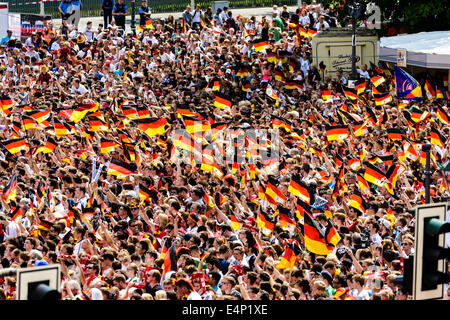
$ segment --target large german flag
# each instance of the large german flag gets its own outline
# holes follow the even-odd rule
[[[103,138],[104,137],[101,137],[100,142],[101,153],[110,153],[114,151],[117,146],[119,146],[119,144],[115,141]]]
[[[306,250],[307,250],[318,255],[327,255],[333,250],[333,246],[328,245],[324,234],[321,229],[310,214],[304,211],[304,237]]]
[[[39,110],[35,110],[28,112],[25,113],[25,115],[30,117],[34,119],[39,123],[43,123],[50,118],[51,114],[51,109],[49,108],[47,109]]]
[[[292,123],[286,119],[282,117],[274,115],[271,115],[272,121],[272,125],[274,129],[277,128],[281,127],[285,129],[288,132],[290,132],[292,128]]]
[[[301,180],[300,176],[296,176],[294,174],[291,178],[291,180],[287,191],[296,196],[301,200],[309,205],[310,203],[310,193],[306,184],[306,183]]]
[[[153,137],[159,134],[164,134],[166,130],[166,125],[168,125],[168,123],[166,119],[162,117],[163,118],[152,119],[150,118],[135,120],[139,129],[146,133],[149,137]]]
[[[74,122],[77,123],[83,119],[88,112],[96,112],[98,109],[99,104],[97,103],[88,103],[90,104],[85,104],[71,110],[70,112],[70,116],[69,120]]]
[[[2,196],[6,201],[6,203],[8,203],[12,200],[14,200],[16,196],[17,182],[17,175],[18,174],[14,173],[10,180],[3,190],[2,195]]]
[[[301,249],[299,245],[297,240],[293,239],[289,239],[285,247],[285,249],[279,263],[276,266],[276,268],[281,269],[288,269],[292,270],[298,258],[298,257],[301,253]]]
[[[385,174],[379,169],[369,162],[364,162],[365,166],[366,166],[364,174],[364,179],[380,187],[383,186],[386,180]]]
[[[231,100],[229,100],[229,98],[221,94],[217,93],[215,96],[214,106],[215,106],[220,109],[225,110],[229,112],[231,112],[231,108],[232,104]]]
[[[119,179],[123,179],[130,175],[134,174],[138,174],[137,169],[137,165],[133,163],[128,163],[115,159],[111,159],[111,161],[109,164],[107,171],[108,174],[114,175]]]
[[[328,141],[340,140],[344,140],[349,137],[348,136],[348,126],[346,125],[336,125],[332,126],[330,125],[326,125],[325,128]]]
[[[450,118],[446,111],[441,107],[443,106],[438,105],[437,108],[436,113],[439,119],[442,123],[446,125],[450,125]]]
[[[262,51],[268,48],[269,44],[270,43],[266,40],[260,39],[256,40],[254,40],[253,43],[255,49],[255,53],[256,52]]]
[[[433,127],[431,127],[430,136],[431,144],[441,146],[439,147],[444,147],[446,144],[447,140],[439,131],[439,130]]]
[[[19,152],[23,150],[27,151],[28,149],[28,145],[25,140],[24,138],[19,138],[17,139],[12,139],[1,142],[4,147],[12,154],[18,153]]]

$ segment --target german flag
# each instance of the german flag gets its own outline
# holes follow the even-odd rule
[[[275,53],[271,51],[267,51],[267,58],[268,62],[277,62],[277,57]]]
[[[330,220],[328,220],[328,223],[326,227],[325,234],[326,241],[329,247],[330,246],[336,247],[339,242],[341,239],[340,235],[337,232],[335,228]]]
[[[52,222],[45,220],[41,219],[43,220],[40,220],[38,227],[38,229],[44,231],[48,231],[52,228],[53,224]]]
[[[9,116],[10,112],[10,110],[15,104],[11,98],[7,95],[3,94],[0,99],[0,105],[1,109],[5,115],[5,116]]]
[[[375,95],[374,96],[375,103],[377,106],[386,104],[392,101],[392,97],[390,93],[389,92],[385,94]]]
[[[139,129],[146,133],[149,137],[153,137],[159,134],[164,134],[166,130],[166,125],[168,125],[167,119],[160,117],[162,118],[152,119],[151,118],[134,120],[137,125]]]
[[[385,82],[385,78],[383,76],[379,75],[376,75],[372,77],[371,76],[371,80],[375,87],[377,87],[384,82]]]
[[[244,223],[244,221],[238,217],[236,215],[234,212],[231,212],[230,218],[231,222],[231,227],[235,230],[241,230],[242,226]]]
[[[32,129],[37,129],[41,130],[44,128],[38,122],[38,121],[33,118],[26,115],[21,115],[22,121],[22,127],[24,131],[26,131]]]
[[[15,154],[23,150],[26,151],[27,151],[29,147],[24,138],[19,138],[17,139],[12,139],[1,142],[4,147],[12,154]]]
[[[327,244],[327,241],[321,229],[314,220],[312,216],[308,212],[304,211],[304,232],[305,246],[307,250],[318,255],[327,255],[335,248]]]
[[[436,88],[436,99],[438,99],[449,100],[450,98],[448,92],[444,91],[446,90],[438,86]]]
[[[311,28],[309,28],[308,27],[307,32],[308,37],[312,38],[313,37],[319,32]]]
[[[329,141],[340,140],[344,140],[349,137],[348,136],[348,126],[346,125],[333,125],[335,126],[326,125],[325,128],[328,142]]]
[[[217,78],[213,78],[215,79],[210,80],[206,88],[205,89],[206,92],[213,91],[220,91],[220,80]]]
[[[287,198],[275,185],[275,182],[269,179],[269,180],[266,186],[266,195],[270,196],[271,198],[275,200],[279,203],[283,204],[286,202]]]
[[[354,89],[343,86],[342,89],[346,97],[351,100],[356,100],[358,96],[357,91],[358,90]]]
[[[420,122],[423,113],[418,107],[414,106],[413,106],[410,111],[411,111],[411,119],[416,123]]]
[[[428,75],[425,81],[424,87],[426,94],[427,98],[430,100],[434,99],[436,96],[436,92],[430,82],[429,77]]]
[[[450,126],[450,118],[447,113],[442,107],[443,106],[438,105],[437,108],[436,113],[440,121],[444,124],[448,126],[449,124]]]
[[[138,188],[138,194],[141,202],[145,201],[150,202],[150,198],[151,190],[143,185],[144,184],[139,183]]]
[[[287,80],[285,84],[285,88],[290,90],[297,89],[301,92],[303,91],[303,82],[299,80]]]
[[[387,179],[393,186],[395,189],[397,179],[400,175],[402,173],[406,170],[404,166],[399,162],[396,159],[395,161],[388,169],[386,173],[386,177]]]
[[[357,171],[361,166],[360,160],[352,155],[353,154],[348,154],[346,157],[348,164],[352,170]]]
[[[94,117],[88,116],[89,120],[89,126],[88,130],[93,132],[104,131],[109,131],[109,129],[108,125],[104,120],[99,117]]]
[[[431,127],[430,136],[431,144],[441,146],[439,147],[444,147],[446,144],[447,140],[439,131],[439,130],[433,127]]]
[[[171,271],[177,271],[177,259],[176,250],[174,245],[171,245],[167,252],[164,256],[163,273],[164,274],[165,274]],[[168,245],[164,244],[165,248]]]
[[[388,128],[386,130],[388,138],[394,141],[396,140],[400,140],[403,138],[401,137],[406,137],[406,131],[400,128]]]
[[[292,271],[294,266],[298,258],[301,253],[301,249],[299,245],[297,240],[293,239],[289,239],[287,243],[286,244],[285,249],[279,263],[276,266],[277,269],[290,269],[292,273]]]
[[[289,231],[294,232],[295,230],[296,224],[295,220],[291,217],[291,211],[281,206],[277,206],[277,210],[280,224],[283,229]]]
[[[260,39],[256,40],[254,40],[253,43],[255,49],[255,53],[256,52],[262,51],[268,48],[269,44],[270,43],[266,40]]]
[[[268,96],[274,100],[278,100],[279,98],[279,97],[277,93],[271,86],[267,86],[266,91],[267,96]]]
[[[278,81],[283,82],[281,83],[286,83],[286,78],[284,74],[281,70],[277,69],[276,71],[275,69],[275,80]]]
[[[12,200],[14,200],[16,196],[17,182],[17,175],[18,174],[14,173],[10,180],[3,190],[2,195],[2,196],[6,201],[6,203],[8,203]]]
[[[257,217],[257,226],[263,234],[267,236],[271,233],[273,229],[275,224],[273,218],[268,214],[260,208]]]
[[[309,206],[310,202],[310,191],[309,193],[308,187],[305,182],[302,181],[299,176],[292,175],[291,180],[287,191],[296,196],[304,202],[308,204]]]
[[[357,95],[359,95],[365,92],[366,86],[366,81],[364,80],[358,80],[356,84],[355,85],[355,89],[357,93]]]
[[[220,109],[225,110],[229,112],[231,112],[231,108],[232,104],[231,100],[227,97],[218,93],[215,96],[214,106],[215,106]]]
[[[187,131],[191,134],[193,133],[210,131],[211,129],[211,125],[208,120],[200,120],[188,118],[186,118],[182,121],[185,125],[186,131]]]
[[[222,170],[220,169],[218,164],[215,162],[210,160],[205,157],[202,157],[202,162],[200,168],[202,170],[213,173],[220,179],[222,178],[224,174]]]
[[[358,189],[355,189],[351,197],[350,202],[350,207],[352,207],[358,210],[364,214],[366,214],[367,213],[368,205],[361,193]]]
[[[30,117],[34,119],[39,123],[41,124],[42,123],[49,119],[51,115],[51,110],[49,107],[48,109],[42,110],[35,110],[28,112],[25,113],[25,115]]]
[[[49,137],[51,136],[47,137],[47,140],[44,146],[43,152],[45,153],[49,153],[53,151],[57,146],[57,142],[51,137]]]
[[[292,123],[286,119],[282,117],[273,115],[271,115],[272,121],[272,125],[274,129],[282,127],[283,128],[288,132],[290,132],[292,129]]]
[[[113,175],[117,176],[118,179],[123,179],[130,175],[134,174],[138,174],[136,164],[123,162],[119,160],[115,159],[111,159],[111,161],[108,166],[107,173]]]
[[[148,18],[145,22],[145,25],[146,29],[154,30],[154,27],[151,20],[149,19]]]
[[[177,112],[178,118],[181,118],[182,116],[195,117],[201,117],[198,113],[192,110],[191,108],[187,107],[177,107]]]
[[[98,110],[99,104],[97,103],[88,103],[90,104],[85,104],[72,110],[71,109],[71,114],[69,120],[74,122],[77,123],[83,119],[88,112],[95,112]]]
[[[353,127],[354,135],[357,137],[364,135],[368,133],[368,130],[367,125],[368,121],[366,120],[365,122],[361,121],[355,122]]]
[[[362,193],[368,195],[370,194],[370,188],[368,182],[359,174],[357,174],[357,177],[358,185]]]
[[[236,76],[243,77],[247,77],[249,73],[249,71],[247,67],[244,66],[240,68],[236,74]]]
[[[325,89],[327,90],[321,90],[322,101],[323,100],[327,101],[325,100],[331,99],[332,95],[332,94],[331,90]]]
[[[369,162],[365,162],[365,166],[366,166],[364,174],[364,177],[367,181],[372,183],[380,187],[384,185],[384,183],[386,180],[385,174],[379,169]]]
[[[101,153],[108,153],[108,154],[114,151],[116,149],[114,148],[120,145],[116,142],[112,140],[104,139],[106,138],[101,137],[100,142]]]

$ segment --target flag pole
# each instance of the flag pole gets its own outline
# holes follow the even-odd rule
[[[430,155],[431,145],[430,143],[426,143],[426,144],[422,146],[422,151],[426,152],[426,161],[425,170],[424,172],[426,177],[425,178],[425,203],[428,204],[430,203],[430,183],[431,177],[430,164]]]

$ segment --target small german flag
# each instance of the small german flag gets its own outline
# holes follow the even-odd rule
[[[318,255],[328,255],[335,247],[328,245],[324,234],[322,230],[314,220],[313,218],[308,212],[304,211],[304,232],[305,246],[307,250]]]
[[[354,135],[357,137],[364,135],[368,133],[368,130],[367,125],[368,121],[366,120],[365,122],[361,121],[355,122],[353,127]]]
[[[229,100],[229,98],[224,96],[224,95],[217,93],[215,96],[214,106],[215,106],[220,109],[225,110],[229,112],[231,112],[231,108],[232,104],[231,100]]]
[[[406,137],[406,131],[400,128],[388,128],[386,130],[388,138],[392,140],[400,140],[403,138],[401,137]]]
[[[242,226],[244,223],[244,221],[238,217],[236,215],[234,212],[231,212],[230,218],[231,222],[231,227],[235,230],[241,230]]]
[[[431,144],[441,146],[439,147],[444,147],[446,144],[447,140],[439,131],[439,130],[433,127],[431,127],[430,136]]]
[[[38,229],[44,231],[48,231],[52,228],[53,224],[52,222],[45,220],[41,219],[43,220],[40,220],[38,227]]]
[[[138,187],[138,191],[139,197],[141,201],[145,201],[149,202],[156,197],[157,199],[157,194],[158,192],[152,188],[148,188],[143,185],[144,184],[139,183]]]
[[[284,230],[293,232],[295,231],[296,223],[293,217],[291,217],[291,211],[281,206],[277,206],[277,210],[280,224],[283,229]]]
[[[406,170],[404,166],[399,162],[396,160],[395,160],[386,172],[386,175],[385,175],[389,182],[394,186],[395,188],[397,179],[400,175],[402,173]]]
[[[276,71],[275,69],[275,80],[278,81],[283,82],[281,83],[286,83],[286,78],[284,74],[281,70],[277,69]]]
[[[239,70],[236,74],[236,76],[243,77],[247,77],[249,73],[248,68],[244,66],[239,69]]]
[[[88,104],[84,104],[72,110],[70,110],[70,116],[69,120],[74,122],[77,123],[83,119],[88,112],[95,112],[98,110],[99,104],[97,103],[90,103]]]
[[[331,90],[325,89],[327,90],[321,90],[322,100],[326,100],[324,101],[331,99],[332,95],[332,94]]]
[[[14,200],[16,196],[17,182],[17,175],[18,174],[14,173],[10,180],[3,190],[2,195],[2,196],[6,201],[6,203],[8,203],[12,200]]]
[[[102,136],[100,140],[101,153],[110,153],[114,151],[116,149],[114,148],[120,145],[115,141],[103,138]]]
[[[287,80],[285,84],[285,88],[290,90],[297,89],[301,92],[303,91],[303,82],[299,80]]]
[[[255,50],[255,52],[259,52],[264,50],[268,48],[269,44],[270,43],[266,40],[260,39],[256,40],[254,40],[253,43]]]
[[[347,98],[352,100],[356,100],[358,95],[356,89],[354,89],[343,86],[342,88],[344,93]]]
[[[57,146],[57,142],[51,137],[49,137],[51,136],[47,137],[47,140],[44,146],[43,152],[45,153],[49,153],[53,151]]]
[[[277,57],[275,53],[271,51],[267,51],[267,58],[268,62],[277,62]]]
[[[345,140],[348,136],[348,126],[346,125],[333,125],[335,126],[326,125],[325,127],[327,138],[328,141],[341,140]]]
[[[303,182],[299,176],[293,175],[291,178],[291,180],[287,191],[296,196],[304,202],[308,204],[309,206],[310,202],[310,193],[308,189],[308,187],[305,182]]]
[[[358,189],[354,189],[354,191],[351,197],[350,202],[350,207],[352,207],[358,210],[364,214],[366,214],[367,213],[368,205],[367,203]]]
[[[15,154],[23,150],[26,151],[27,151],[29,147],[24,138],[20,138],[16,139],[12,139],[4,141],[1,142],[4,147],[12,154]]]
[[[272,125],[274,129],[282,127],[283,128],[288,132],[290,132],[292,129],[292,123],[286,119],[282,117],[274,115],[271,115],[272,121]]]
[[[257,226],[264,235],[269,236],[271,233],[273,229],[275,224],[274,220],[269,214],[264,211],[263,211],[260,206],[259,211],[257,217]]]
[[[43,125],[42,127],[38,122],[38,121],[31,117],[23,114],[22,116],[21,114],[22,122],[22,127],[24,131],[26,131],[32,129],[39,129],[39,130],[43,129]]]
[[[438,86],[436,86],[436,99],[438,99],[449,100],[450,98],[448,92],[447,92],[442,88]]]
[[[51,110],[49,107],[48,109],[42,110],[35,110],[28,112],[25,113],[25,115],[30,117],[34,119],[39,123],[41,124],[42,123],[49,119],[51,115]]]
[[[247,92],[248,92],[248,91],[250,88],[250,81],[248,80],[244,80],[246,81],[242,81],[242,91]]]
[[[166,126],[168,125],[167,119],[163,118],[152,119],[150,118],[134,120],[137,125],[139,129],[146,133],[149,137],[153,137],[159,134],[164,134],[166,130]]]
[[[326,241],[328,246],[331,246],[336,247],[339,242],[341,239],[340,235],[337,232],[335,228],[330,220],[329,219],[326,227],[325,234]]]
[[[375,103],[377,106],[386,104],[392,101],[392,96],[389,92],[385,94],[375,95],[374,96]]]
[[[385,174],[379,169],[369,162],[365,162],[365,166],[366,166],[364,174],[364,179],[380,187],[383,186],[386,180]]]
[[[363,194],[369,195],[370,193],[370,188],[368,182],[359,174],[357,174],[357,177],[358,185]]]
[[[446,111],[441,107],[443,106],[438,105],[437,108],[436,113],[440,121],[444,124],[448,126],[449,124],[450,126],[450,118]]]
[[[292,271],[294,266],[298,258],[301,253],[301,249],[299,245],[297,240],[293,239],[289,239],[286,244],[285,249],[279,263],[276,266],[277,269],[290,269],[292,273]]]
[[[411,110],[410,108],[411,114],[411,119],[416,123],[420,122],[423,112],[416,106],[412,106]]]
[[[319,32],[317,31],[312,28],[309,28],[308,26],[307,33],[308,37],[312,38],[313,37]]]
[[[134,174],[138,174],[137,169],[137,165],[133,163],[128,163],[115,159],[111,159],[111,161],[108,166],[107,173],[113,175],[117,176],[118,179],[123,179],[130,175]]]
[[[266,186],[266,195],[270,196],[271,198],[275,200],[279,203],[283,204],[286,202],[287,198],[275,185],[275,182],[269,179],[269,180]]]
[[[145,20],[145,25],[146,29],[154,30],[154,27],[151,20],[150,19],[146,19],[148,20]]]
[[[356,84],[355,85],[355,89],[357,93],[357,95],[359,95],[365,92],[366,86],[366,81],[364,80],[358,80]]]
[[[178,118],[181,118],[182,116],[197,117],[201,117],[198,113],[194,111],[189,107],[177,107],[177,112]]]
[[[376,75],[372,77],[371,80],[375,87],[377,87],[384,82],[385,82],[385,78],[383,76],[379,75]]]

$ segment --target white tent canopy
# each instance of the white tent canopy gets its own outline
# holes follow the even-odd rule
[[[379,43],[379,59],[383,61],[392,62],[396,62],[397,53],[397,49],[403,49],[407,51],[407,65],[417,66],[436,69],[450,69],[450,31],[436,31],[432,32],[423,32],[415,34],[405,34],[389,37],[381,37]]]

